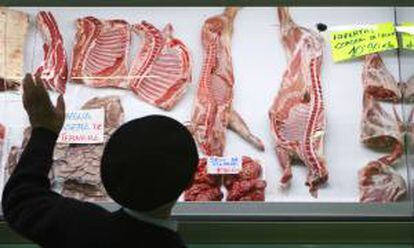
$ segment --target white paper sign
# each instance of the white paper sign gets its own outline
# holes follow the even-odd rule
[[[207,162],[207,173],[210,174],[238,174],[242,169],[242,161],[241,157],[233,156],[231,157],[208,157]]]
[[[95,144],[104,142],[104,125],[105,113],[103,108],[99,109],[82,110],[74,111],[70,111],[66,113],[66,117],[64,125],[58,139],[58,143],[75,144]]]

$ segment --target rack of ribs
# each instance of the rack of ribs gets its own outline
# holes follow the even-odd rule
[[[393,111],[393,116],[383,109],[379,101],[386,101],[396,103],[401,101],[402,94],[393,76],[387,69],[381,58],[378,54],[366,56],[362,76],[362,80],[364,89],[363,102],[363,112],[361,124],[361,132],[360,139],[363,144],[372,149],[384,151],[390,153],[376,160],[370,162],[358,172],[359,180],[360,201],[365,203],[370,202],[393,202],[402,198],[407,193],[407,187],[404,178],[395,171],[392,167],[399,158],[403,155],[404,147],[404,126],[397,112],[394,103],[392,107]]]
[[[293,159],[298,158],[308,167],[308,173],[306,183],[312,196],[317,197],[317,191],[321,184],[325,183],[328,178],[328,173],[323,151],[325,131],[325,119],[324,106],[320,76],[323,51],[323,40],[321,36],[310,30],[296,25],[291,18],[287,8],[279,6],[278,11],[282,40],[283,45],[287,53],[288,61],[288,67],[283,76],[283,80],[279,91],[274,100],[269,112],[272,133],[276,144],[275,150],[280,164],[283,170],[283,175],[281,179],[281,184],[287,184],[290,180],[292,176],[291,165]]]
[[[108,87],[127,88],[127,73],[128,75],[127,63],[131,38],[130,27],[128,23],[122,20],[100,20],[93,17],[89,16],[77,20],[77,25],[76,42],[73,51],[71,77],[74,82],[83,84],[94,87]]]
[[[5,7],[0,7],[0,91],[14,90],[18,90],[21,84],[23,77],[23,71],[24,59],[23,54],[27,31],[29,24],[29,16],[21,11],[11,10]]]
[[[208,18],[203,25],[201,37],[202,41],[204,57],[202,70],[192,115],[191,123],[187,126],[193,134],[203,153],[209,156],[222,156],[224,151],[226,140],[226,131],[228,127],[237,133],[248,142],[260,150],[264,150],[264,146],[260,139],[252,134],[246,124],[241,117],[232,107],[234,80],[231,52],[231,41],[233,30],[233,22],[238,10],[236,7],[227,7],[222,14]]]
[[[44,59],[42,64],[36,71],[35,75],[41,78],[45,86],[45,88],[56,91],[62,94],[65,92],[68,72],[67,58],[63,43],[63,39],[60,32],[56,20],[50,11],[40,11],[38,14],[36,19],[38,28],[43,36],[45,42],[43,46],[44,54]]]
[[[173,29],[171,24],[167,24],[162,32],[148,22],[144,22],[132,26],[132,31],[142,37],[143,43],[129,72],[129,78],[128,83],[131,89],[138,97],[147,102],[163,109],[169,110],[175,106],[182,97],[191,81],[191,64],[189,50],[182,41],[173,37]]]

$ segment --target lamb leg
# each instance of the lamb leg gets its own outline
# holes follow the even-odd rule
[[[262,142],[259,138],[252,134],[247,125],[239,114],[234,110],[231,111],[230,118],[228,128],[232,130],[245,140],[256,148],[261,151],[264,151],[264,146]]]

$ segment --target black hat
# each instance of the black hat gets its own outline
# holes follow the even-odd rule
[[[101,166],[101,175],[103,184],[108,194],[114,201],[123,206],[138,211],[151,211],[178,198],[182,192],[189,186],[195,172],[198,162],[198,155],[195,142],[187,128],[177,121],[168,117],[156,115],[152,115],[131,121],[121,126],[108,141],[103,154]]]

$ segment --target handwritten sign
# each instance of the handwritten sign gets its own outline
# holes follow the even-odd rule
[[[332,55],[335,62],[347,60],[370,54],[398,48],[398,41],[394,24],[391,22],[381,24],[371,25],[365,28],[360,28],[349,30],[335,31],[330,33],[330,39],[332,50]]]
[[[209,157],[207,160],[207,173],[210,174],[238,174],[242,169],[242,161],[241,157],[238,157],[235,156],[231,157]]]
[[[409,33],[405,33],[403,32],[401,36],[402,46],[402,48],[412,50],[414,50],[414,35]],[[402,24],[403,27],[413,27],[414,29],[414,23],[409,23],[407,22]]]
[[[58,141],[59,143],[76,144],[95,144],[104,142],[104,120],[105,116],[104,109],[92,109],[88,110],[70,111],[66,113],[66,119],[62,130],[59,136]]]

